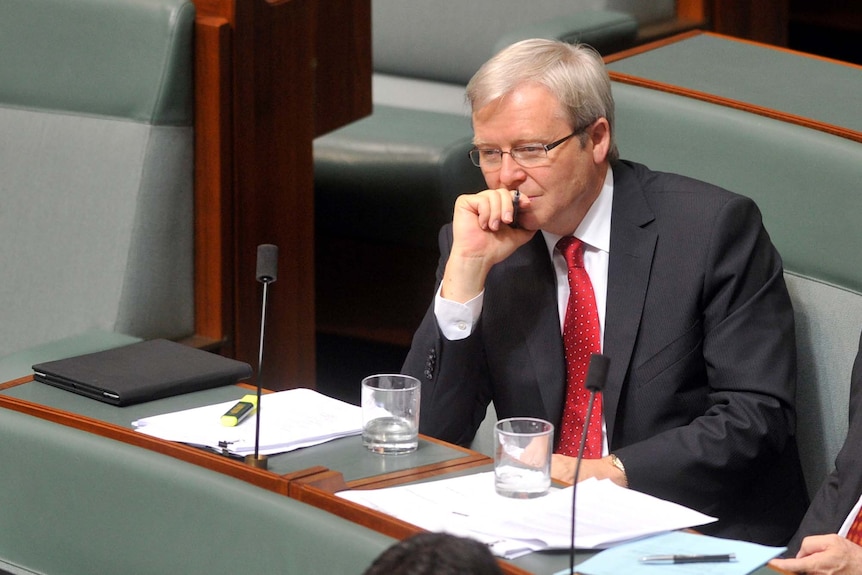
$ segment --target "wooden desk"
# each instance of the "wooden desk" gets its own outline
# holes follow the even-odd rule
[[[243,386],[226,386],[119,408],[37,382],[28,377],[0,385],[0,406],[173,456],[250,482],[261,487],[287,495],[290,480],[340,468],[344,469],[340,481],[344,487],[355,488],[367,486],[374,487],[400,483],[406,477],[425,478],[486,464],[491,461],[484,455],[428,437],[421,436],[419,449],[414,453],[398,457],[383,457],[361,448],[361,437],[355,436],[338,439],[315,447],[269,456],[267,470],[254,469],[237,460],[204,450],[136,433],[132,427],[131,422],[147,416],[236,400],[249,391]]]
[[[222,473],[274,492],[291,497],[400,540],[422,530],[416,526],[340,498],[334,494],[343,489],[378,488],[492,469],[492,461],[484,455],[423,436],[416,454],[390,457],[374,454],[362,448],[359,437],[344,438],[302,450],[270,456],[268,470],[253,468],[239,461],[210,452],[140,434],[131,429],[131,422],[145,416],[231,400],[240,397],[246,390],[232,386],[203,391],[121,408],[102,403],[39,383],[27,377],[0,385],[0,407],[9,409],[154,451]],[[503,571],[511,575],[539,574],[550,575],[568,567],[568,553],[532,553],[512,561],[500,560]],[[577,561],[585,560],[593,552],[578,552]],[[766,575],[775,571],[764,568],[755,573]]]
[[[695,31],[614,54],[606,58],[608,71],[613,80],[660,90],[735,108],[862,142],[862,115],[860,111],[858,94],[862,93],[862,67],[856,65],[721,35]]]

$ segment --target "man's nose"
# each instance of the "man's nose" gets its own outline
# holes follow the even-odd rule
[[[503,154],[501,160],[501,166],[499,175],[501,184],[508,189],[516,189],[526,178],[526,173],[522,167],[512,158],[510,154]]]

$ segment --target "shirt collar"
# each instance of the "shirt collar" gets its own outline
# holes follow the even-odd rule
[[[600,193],[575,231],[574,236],[592,248],[609,254],[610,246],[611,217],[613,198],[613,171],[609,167]],[[554,249],[561,236],[542,230],[549,252],[553,256]]]

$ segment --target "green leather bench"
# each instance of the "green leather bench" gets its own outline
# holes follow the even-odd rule
[[[783,258],[788,286],[796,312],[798,347],[798,441],[810,493],[816,490],[830,468],[846,434],[850,374],[862,326],[862,274],[858,254],[862,241],[862,226],[858,225],[862,207],[859,184],[862,180],[862,143],[732,108],[614,81],[613,87],[617,108],[617,137],[622,157],[648,164],[653,169],[677,172],[708,181],[753,198],[762,210],[765,225]]]
[[[4,380],[31,372],[15,354],[45,360],[126,343],[129,338],[182,338],[193,333],[193,189],[192,64],[194,6],[191,0],[6,0],[0,20],[0,172],[0,268],[0,307],[4,311],[0,332],[0,375]]]
[[[0,570],[16,574],[71,575],[116,574],[251,575],[331,573],[359,575],[394,540],[318,509],[230,477],[177,459],[0,407],[0,486]]]

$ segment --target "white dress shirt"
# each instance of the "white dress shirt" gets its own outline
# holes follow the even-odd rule
[[[592,284],[595,296],[600,325],[601,343],[603,349],[606,309],[612,204],[613,200],[613,174],[609,168],[599,195],[573,234],[585,244],[584,265]],[[471,334],[481,314],[483,303],[484,291],[466,303],[461,303],[446,299],[441,296],[441,288],[438,288],[434,303],[434,310],[438,325],[444,337],[453,341],[466,338]],[[562,333],[570,290],[568,280],[568,270],[564,256],[554,248],[561,236],[542,231],[556,274],[558,309],[560,320],[560,329]],[[606,429],[603,420],[604,454],[608,453]]]

